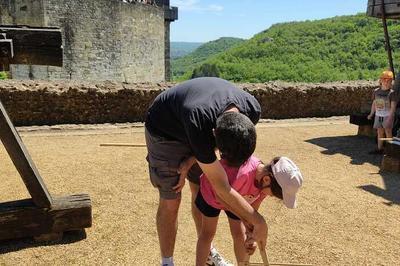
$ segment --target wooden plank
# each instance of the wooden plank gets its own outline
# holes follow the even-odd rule
[[[34,237],[46,235],[58,235],[63,232],[81,229],[91,227],[92,223],[91,201],[88,194],[81,194],[62,197],[54,197],[53,202],[52,209],[41,208],[37,207],[31,199],[22,200],[4,203],[0,203],[0,240],[21,238],[26,237]]]
[[[394,140],[385,142],[384,153],[389,156],[395,158],[400,159],[400,142],[398,141],[392,141]]]
[[[7,114],[0,100],[0,138],[10,157],[20,175],[36,206],[44,208],[49,208],[52,203],[52,199],[37,169],[19,135]]]
[[[119,147],[117,146],[124,147],[146,147],[146,144],[136,143],[101,143],[100,146],[114,146]]]
[[[33,28],[27,27],[5,26],[0,26],[0,33],[5,33],[8,40],[12,38],[14,51],[14,57],[9,59],[9,64],[19,64],[42,65],[62,66],[63,52],[61,30],[57,28]],[[6,59],[0,58],[0,65],[2,61]]]
[[[312,266],[312,264],[308,264],[294,263],[285,263],[283,262],[277,263],[273,262],[275,263],[269,263],[269,266],[277,265],[282,266]],[[263,263],[245,262],[239,262],[238,266],[264,266],[267,265]]]
[[[370,125],[361,125],[358,127],[358,131],[357,135],[360,136],[375,137],[376,135],[376,130]]]
[[[350,122],[351,124],[360,125],[373,125],[373,119],[370,120],[367,118],[368,114],[354,114],[350,115]]]
[[[394,158],[388,155],[384,155],[382,160],[380,169],[384,171],[386,171],[398,173],[400,172],[400,159],[396,158]]]
[[[400,1],[398,0],[384,0],[385,17],[387,18],[396,19],[400,18]],[[373,17],[382,18],[382,12],[381,10],[382,0],[369,0],[368,2],[367,15]]]
[[[38,65],[45,65],[56,66],[63,67],[62,55],[63,57],[62,49],[49,47],[50,48],[44,48],[40,49],[35,47],[26,46],[22,47],[14,47],[14,57],[9,60],[9,64],[15,64]]]

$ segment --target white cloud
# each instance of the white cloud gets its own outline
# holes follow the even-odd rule
[[[172,0],[170,4],[172,6],[176,6],[181,10],[195,10],[198,6],[198,4],[199,0]]]
[[[208,6],[209,10],[219,12],[223,10],[223,6],[217,5],[210,5]]]
[[[201,5],[200,0],[171,0],[170,6],[177,6],[179,10],[184,11],[205,11],[220,12],[224,9],[223,6],[214,4],[206,6]]]

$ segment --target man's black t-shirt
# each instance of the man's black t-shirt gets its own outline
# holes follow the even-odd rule
[[[196,159],[203,163],[211,163],[215,161],[216,157],[214,151],[215,145],[215,141],[212,130],[215,128],[217,118],[226,110],[229,105],[235,105],[241,113],[249,117],[254,124],[258,122],[261,110],[259,103],[252,95],[236,87],[231,83],[223,79],[207,77],[208,78],[198,78],[187,81],[165,91],[158,95],[149,109],[147,114],[146,123],[146,128],[153,134],[184,143],[190,146]]]

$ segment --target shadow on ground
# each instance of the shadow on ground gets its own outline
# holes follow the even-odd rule
[[[59,241],[38,242],[31,238],[23,238],[19,239],[11,240],[0,241],[0,255],[17,251],[25,249],[43,246],[63,245],[72,243],[77,242],[86,238],[86,234],[85,230],[78,230],[76,231],[64,232],[63,238]]]
[[[324,137],[306,140],[306,142],[319,146],[325,149],[320,153],[327,155],[342,154],[351,158],[351,164],[361,165],[365,163],[369,163],[379,167],[382,159],[382,155],[372,155],[367,152],[376,148],[376,144],[373,138],[358,136],[339,136],[337,137]],[[359,186],[358,188],[362,189],[382,198],[388,201],[383,204],[392,205],[396,204],[400,206],[400,180],[399,173],[393,173],[382,171],[375,173],[371,173],[371,175],[380,175],[382,178],[384,183],[385,189],[383,189],[374,185],[369,185]]]
[[[351,164],[361,165],[365,163],[369,163],[374,165],[379,166],[381,161],[381,155],[372,155],[368,153],[370,151],[376,148],[375,142],[372,138],[359,136],[340,136],[336,137],[324,137],[306,140],[306,142],[319,146],[326,149],[320,153],[328,155],[342,154],[347,156],[351,158]]]

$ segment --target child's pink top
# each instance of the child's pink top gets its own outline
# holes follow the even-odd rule
[[[251,204],[256,201],[260,197],[266,197],[263,195],[261,195],[261,190],[254,186],[257,166],[260,164],[260,160],[254,156],[251,156],[240,168],[228,166],[225,160],[221,159],[220,162],[222,166],[225,170],[228,177],[229,183],[238,193],[244,197],[249,204]],[[223,205],[217,200],[214,190],[204,173],[200,178],[200,187],[201,193],[205,201],[210,205],[215,208],[220,209],[225,209]]]

